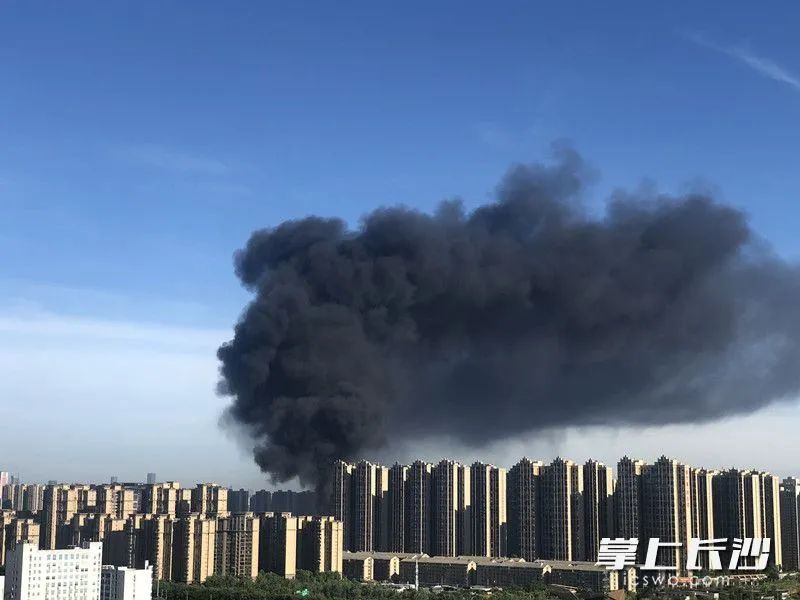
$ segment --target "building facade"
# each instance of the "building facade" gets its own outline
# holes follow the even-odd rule
[[[82,548],[73,548],[54,550],[40,550],[31,544],[25,543],[18,544],[7,556],[5,582],[5,600],[44,600],[51,599],[88,600],[100,600],[100,580],[102,549],[102,544],[97,542],[86,543]]]

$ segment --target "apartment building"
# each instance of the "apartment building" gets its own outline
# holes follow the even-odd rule
[[[177,519],[173,525],[172,570],[172,579],[179,582],[188,583],[201,583],[211,575],[214,574],[217,526],[217,518],[203,516],[198,514],[191,515]]]
[[[219,518],[217,522],[215,558],[215,574],[239,577],[255,577],[258,573],[258,556],[260,533],[260,519],[252,513],[246,512]]]
[[[601,463],[590,459],[583,465],[584,505],[584,554],[583,558],[588,561],[593,562],[597,560],[600,538],[612,536],[614,515],[613,508],[614,478],[612,469]]]
[[[540,479],[540,528],[540,553],[542,558],[554,560],[580,560],[584,552],[583,497],[583,470],[573,462],[558,457],[549,464],[542,467]]]
[[[540,477],[543,466],[542,461],[533,461],[523,458],[509,470],[507,479],[508,505],[508,552],[510,556],[519,557],[532,561],[538,557],[539,538],[538,534]]]

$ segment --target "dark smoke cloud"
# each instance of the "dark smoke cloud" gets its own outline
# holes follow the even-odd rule
[[[358,230],[349,230],[342,220],[311,217],[255,232],[235,260],[238,277],[256,295],[236,326],[234,339],[221,347],[222,392],[233,397],[227,413],[253,435],[256,462],[278,482],[297,476],[307,483],[317,482],[325,465],[335,458],[353,458],[393,441],[445,433],[471,445],[538,429],[585,424],[628,425],[703,421],[751,411],[794,395],[800,387],[800,278],[797,267],[774,256],[753,235],[743,213],[699,194],[676,198],[617,194],[600,217],[581,209],[580,197],[586,170],[577,154],[567,151],[554,166],[514,166],[499,185],[496,201],[467,214],[458,202],[443,203],[434,215],[403,208],[381,208],[367,215]]]

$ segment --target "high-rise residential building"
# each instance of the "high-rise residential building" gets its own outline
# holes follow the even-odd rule
[[[176,491],[176,516],[181,517],[190,515],[192,512],[193,497],[195,496],[195,490],[188,488],[182,488],[178,487]]]
[[[491,506],[491,475],[492,465],[476,462],[470,466],[470,505],[472,513],[471,528],[471,536],[472,546],[469,555],[480,556],[492,556],[491,547],[491,525],[492,521]]]
[[[97,486],[95,490],[96,496],[95,502],[96,512],[103,515],[109,515],[123,519],[135,513],[135,506],[134,491],[119,484]]]
[[[275,573],[289,579],[294,579],[297,569],[297,548],[298,518],[293,516],[289,513],[264,513],[260,518],[259,559],[259,570]]]
[[[14,549],[19,543],[27,543],[35,545],[38,549],[40,541],[40,524],[31,518],[14,517],[13,513],[0,516],[0,547],[0,565],[4,564],[5,554]]]
[[[143,518],[136,551],[134,566],[141,568],[147,563],[153,566],[154,576],[157,580],[172,580],[172,557],[175,516],[163,514],[150,514]]]
[[[761,527],[764,537],[771,539],[771,548],[769,560],[769,564],[781,566],[783,562],[782,551],[782,534],[780,504],[780,481],[778,476],[765,472],[759,472],[759,476],[761,496],[760,500],[762,508],[761,515],[762,522]]]
[[[540,553],[542,559],[580,561],[584,551],[584,541],[583,470],[573,462],[559,457],[541,469],[540,484]]]
[[[692,494],[695,499],[695,509],[692,516],[693,529],[692,530],[693,536],[702,539],[714,539],[713,483],[713,479],[717,472],[712,470],[702,469],[693,469],[692,480],[693,478],[693,489]]]
[[[800,569],[800,480],[790,477],[783,480],[781,484],[780,491],[781,535],[782,559],[782,566],[784,570],[793,571]]]
[[[191,490],[191,512],[210,517],[228,516],[228,489],[215,483],[201,483]]]
[[[9,545],[9,533],[7,529],[13,520],[15,515],[14,511],[8,510],[0,510],[0,567],[4,565],[6,551]]]
[[[717,537],[739,538],[750,537],[771,537],[763,532],[766,521],[764,517],[765,508],[763,504],[762,477],[758,472],[733,469],[719,473],[714,479],[714,532]],[[741,559],[742,564],[754,564],[754,558]],[[770,521],[773,527],[775,518],[773,514]],[[774,557],[775,551],[773,546],[770,556]],[[772,493],[769,496],[771,505]],[[730,553],[726,553],[725,560]]]
[[[760,485],[760,476],[756,472],[731,469],[720,473],[714,478],[713,485],[714,511],[714,531],[717,536],[730,538],[763,537],[761,496]]]
[[[418,460],[411,464],[408,470],[405,495],[406,505],[405,522],[406,526],[405,537],[405,551],[413,553],[432,553],[431,526],[431,491],[432,465]]]
[[[471,465],[459,465],[460,472],[458,482],[458,498],[457,502],[459,509],[456,516],[457,543],[456,552],[458,556],[466,555],[472,552],[473,544],[472,540],[473,518],[472,503]]]
[[[146,482],[148,485],[152,485],[156,483],[157,482],[157,478],[156,473],[152,472],[148,472],[146,476]]]
[[[142,569],[106,565],[101,568],[100,600],[152,600],[153,575],[152,565]]]
[[[538,558],[539,484],[539,479],[543,465],[541,461],[532,461],[524,457],[509,470],[507,479],[508,513],[508,554],[513,557],[519,557],[531,562]]]
[[[257,490],[252,496],[250,500],[250,511],[254,513],[263,513],[271,511],[271,492],[266,490]]]
[[[2,498],[2,502],[0,505],[0,509],[12,510],[17,511],[21,511],[23,498],[24,485],[16,483],[9,483],[1,487],[0,486],[0,491]]]
[[[351,530],[353,525],[351,517],[351,496],[352,482],[354,466],[344,461],[338,460],[333,464],[333,473],[331,483],[331,511],[334,517],[343,523],[344,533],[344,547],[348,550],[352,550]]]
[[[74,484],[70,486],[75,492],[77,496],[77,511],[83,513],[96,512],[97,489],[95,486],[82,484]]]
[[[297,518],[297,534],[296,565],[298,570],[314,572],[335,572],[342,573],[343,547],[343,538],[342,523],[330,516],[303,516]]]
[[[335,572],[342,573],[343,547],[343,526],[342,522],[330,516],[294,516],[289,513],[265,513],[259,517],[260,527],[258,550],[258,567],[260,571],[268,571],[289,578],[294,578],[299,569],[314,572]]]
[[[697,500],[698,502],[696,481],[694,478],[694,469],[688,465],[679,463],[677,468],[678,478],[678,509],[679,525],[677,541],[681,542],[683,548],[688,548],[689,541],[697,527],[695,517],[698,511]],[[686,556],[685,550],[683,556]]]
[[[406,484],[409,470],[407,466],[395,463],[389,470],[388,480],[387,501],[388,522],[387,527],[387,539],[384,550],[391,552],[404,552],[405,546],[405,522]]]
[[[614,482],[612,468],[593,460],[589,460],[583,465],[584,507],[584,552],[583,559],[592,562],[596,561],[601,538],[612,536],[614,515],[613,506]]]
[[[689,486],[687,502],[689,509],[689,514],[681,517],[685,520],[689,538],[714,539],[713,479],[717,471],[688,467]],[[709,569],[709,552],[700,552],[698,556],[698,561],[702,569]],[[685,493],[681,486],[678,494]]]
[[[178,513],[178,507],[181,497],[181,488],[179,482],[163,482],[146,485],[143,489],[139,512],[146,514],[160,514],[176,516]],[[191,493],[187,490],[182,491]]]
[[[102,543],[86,543],[82,548],[74,548],[54,550],[39,550],[32,544],[25,543],[19,544],[7,555],[5,582],[5,600],[20,600],[58,598],[74,600],[100,600],[100,582]]]
[[[350,535],[351,551],[363,551],[370,552],[374,550],[376,505],[378,471],[377,466],[367,461],[359,461],[353,470],[350,500],[350,513],[351,531]]]
[[[112,515],[77,513],[62,529],[64,539],[70,541],[65,545],[78,545],[88,542],[103,542],[103,564],[122,566],[129,566],[133,565],[138,524],[142,516],[133,516],[127,519],[119,518]]]
[[[216,544],[217,518],[203,516],[199,514],[193,514],[177,519],[173,526],[172,578],[176,581],[187,583],[202,583],[205,579],[214,574],[214,560]]]
[[[317,513],[319,509],[317,499],[316,492],[309,490],[298,492],[290,490],[277,490],[271,493],[270,504],[270,512],[291,512],[295,514],[313,514]]]
[[[219,518],[217,522],[215,562],[214,574],[241,577],[255,577],[258,573],[258,558],[260,531],[260,519],[252,513],[245,512]]]
[[[470,466],[470,505],[472,517],[471,535],[472,539],[472,554],[476,556],[505,556],[507,552],[507,494],[506,490],[507,478],[506,469],[483,463],[477,462]]]
[[[22,510],[31,513],[37,513],[42,509],[44,489],[44,486],[37,484],[28,484],[24,486],[22,505]]]
[[[236,490],[229,489],[228,492],[228,510],[232,513],[244,513],[250,511],[250,504],[251,494],[249,490],[242,489]]]
[[[642,500],[641,493],[641,477],[645,464],[644,460],[634,459],[625,456],[617,462],[617,479],[614,503],[615,521],[614,526],[615,536],[629,538],[641,538],[641,533],[640,509]]]
[[[431,550],[435,556],[456,556],[457,552],[459,514],[463,509],[459,504],[459,482],[462,471],[461,465],[450,460],[443,460],[432,468],[431,481],[431,517],[432,521],[431,540]]]
[[[675,567],[680,574],[685,570],[685,550],[687,546],[685,538],[691,529],[686,527],[686,520],[690,510],[686,498],[688,496],[690,483],[688,471],[676,461],[663,456],[654,463],[645,465],[642,470],[641,483],[642,500],[640,518],[640,539],[647,541],[651,538],[658,538],[666,542],[683,542],[682,547],[663,547],[659,549],[657,564]],[[647,543],[641,545],[646,553]]]
[[[389,541],[390,504],[388,491],[389,483],[389,469],[381,465],[376,465],[375,475],[376,485],[374,504],[373,529],[373,548],[376,550],[384,550],[388,547]],[[311,514],[310,511],[304,514]]]
[[[40,548],[50,550],[58,548],[60,540],[58,539],[59,529],[72,518],[74,514],[78,512],[78,488],[63,484],[61,485],[49,485],[44,489],[41,521]]]

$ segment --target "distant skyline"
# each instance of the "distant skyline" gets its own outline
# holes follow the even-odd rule
[[[4,418],[0,446],[0,467],[33,481],[143,479],[148,471],[186,483],[208,480],[250,488],[266,487],[246,448],[217,423],[227,400],[216,395],[218,345],[227,340],[248,295],[233,276],[232,255],[254,229],[310,214],[341,215],[351,223],[376,206],[401,203],[427,210],[446,197],[461,196],[469,207],[485,201],[509,164],[544,159],[553,140],[568,139],[599,173],[588,203],[599,212],[614,189],[646,186],[673,193],[704,188],[747,212],[754,227],[779,254],[800,259],[797,152],[800,135],[800,59],[790,23],[800,18],[800,5],[786,1],[764,7],[738,1],[720,6],[687,2],[656,6],[637,3],[536,5],[518,0],[493,6],[478,2],[299,4],[241,2],[146,5],[91,2],[43,7],[12,0],[0,5],[0,394]],[[786,476],[800,473],[797,403],[788,403],[753,415],[689,427],[569,429],[500,440],[489,448],[463,448],[446,439],[385,450],[386,456],[490,460],[503,465],[506,456],[596,458],[612,465],[624,453],[650,460],[664,454],[701,467],[754,466]]]

